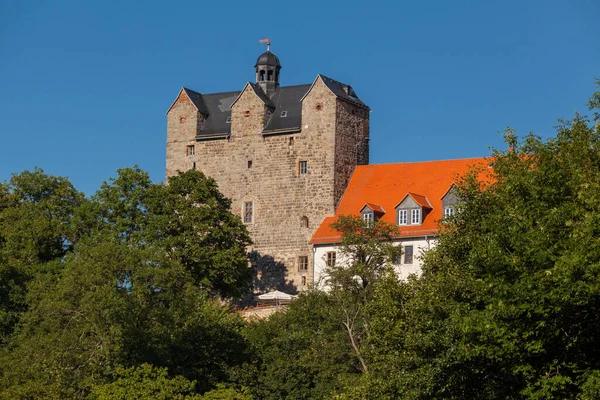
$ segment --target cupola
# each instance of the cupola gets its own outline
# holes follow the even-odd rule
[[[267,39],[260,41],[267,43],[267,51],[260,55],[257,60],[255,65],[256,75],[256,83],[260,86],[267,96],[271,97],[279,86],[280,73],[281,65],[278,57],[274,53],[270,52],[270,41]]]

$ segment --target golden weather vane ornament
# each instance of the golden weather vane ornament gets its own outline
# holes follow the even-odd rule
[[[258,42],[261,43],[266,43],[267,47],[267,50],[269,53],[270,49],[270,45],[271,43],[269,38],[264,38],[266,39],[262,39]]]

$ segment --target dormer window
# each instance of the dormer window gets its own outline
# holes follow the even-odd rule
[[[421,224],[421,209],[419,208],[415,209],[411,209],[411,225],[416,225]]]
[[[400,203],[395,208],[397,211],[397,221],[398,225],[421,225],[423,221],[432,208],[427,198],[424,196],[413,193],[408,193]]]
[[[408,223],[408,219],[407,214],[408,216],[408,210],[404,209],[400,209],[399,211],[398,209],[398,225],[407,225]]]
[[[368,226],[371,226],[385,214],[385,210],[380,206],[370,203],[366,203],[360,211],[362,217]]]
[[[460,200],[456,186],[453,183],[441,199],[442,201],[443,213],[444,217],[450,217],[455,215],[458,209],[459,204]]]

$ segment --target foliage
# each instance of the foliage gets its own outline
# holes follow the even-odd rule
[[[202,399],[199,395],[195,394],[195,382],[188,380],[181,376],[170,378],[166,368],[158,368],[154,367],[149,364],[143,364],[140,366],[127,369],[119,368],[115,371],[118,379],[110,383],[94,387],[91,397],[101,400],[123,400],[146,399],[183,400]]]
[[[341,385],[342,380],[357,376],[358,372],[346,334],[340,323],[341,318],[340,311],[328,295],[317,291],[302,295],[288,306],[286,310],[274,314],[269,319],[251,322],[245,330],[252,354],[251,361],[243,365],[236,374],[238,381],[249,387],[255,399],[302,399],[325,398]]]
[[[85,202],[83,194],[77,191],[66,178],[49,176],[37,168],[33,171],[27,171],[13,175],[9,181],[0,185],[0,344],[7,341],[22,313],[27,310],[26,297],[27,285],[36,274],[49,272],[60,268],[60,260],[72,249],[73,241],[71,226],[74,210]]]
[[[379,220],[374,223],[370,223],[357,216],[342,216],[331,226],[342,234],[342,242],[340,248],[340,256],[335,262],[326,266],[327,285],[335,302],[342,312],[341,324],[347,332],[348,338],[363,372],[368,373],[368,368],[363,349],[363,341],[369,336],[370,322],[370,315],[367,311],[369,303],[376,292],[379,283],[388,277],[398,280],[392,267],[402,254],[401,246],[394,245],[391,239],[400,232],[397,227]]]
[[[52,198],[55,179],[47,178],[35,187],[29,172],[21,185],[3,186],[2,211],[4,227],[2,256],[16,266],[21,259],[24,267],[36,269],[22,285],[20,321],[12,336],[0,350],[0,397],[81,398],[90,395],[92,389],[110,383],[117,371],[147,363],[157,368],[168,368],[169,373],[195,382],[194,390],[201,393],[228,379],[230,366],[241,364],[246,355],[240,317],[215,301],[216,295],[229,295],[243,292],[251,278],[244,255],[249,236],[239,218],[226,211],[230,203],[219,194],[213,181],[194,171],[171,179],[172,185],[167,186],[152,184],[144,172],[136,168],[120,170],[118,178],[106,182],[90,202],[77,196],[78,203]],[[46,224],[30,235],[38,245],[25,246],[9,245],[19,232],[28,233],[26,224],[22,220],[25,205],[40,214],[47,208],[62,230],[53,230]],[[197,258],[194,263],[186,262],[182,254]],[[18,213],[19,218],[7,219],[8,211]],[[38,249],[40,243],[51,243],[47,248]],[[8,285],[4,274],[1,287]],[[10,208],[11,202],[21,206]]]

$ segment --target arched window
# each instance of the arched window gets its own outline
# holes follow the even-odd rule
[[[269,70],[267,75],[267,79],[268,81],[272,81],[273,79],[273,70]]]
[[[302,228],[308,228],[308,226],[309,222],[307,217],[305,216],[304,216],[301,218],[300,225]]]
[[[265,79],[265,72],[264,70],[260,70],[259,74],[260,76],[260,81],[264,81]]]

